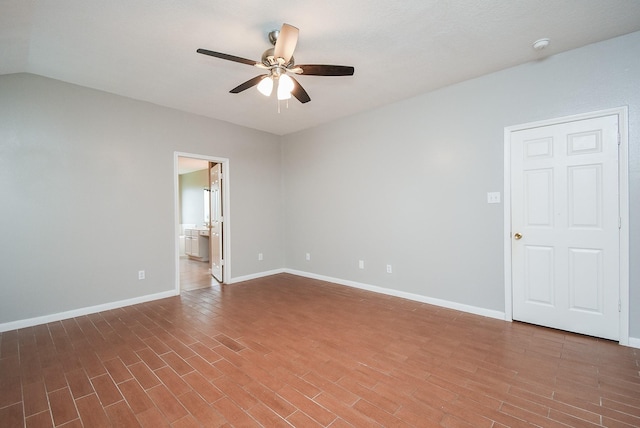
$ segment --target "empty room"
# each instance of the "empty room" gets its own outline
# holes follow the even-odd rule
[[[0,0],[0,427],[640,427],[640,9],[637,0],[505,0],[201,1]]]

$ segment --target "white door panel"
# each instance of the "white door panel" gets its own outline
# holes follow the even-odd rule
[[[512,297],[514,319],[595,336],[613,339],[619,339],[619,274],[618,135],[618,115],[613,115],[511,132],[511,217],[512,232],[521,234],[521,238],[512,240]]]
[[[218,282],[223,283],[223,228],[222,205],[222,175],[221,164],[216,164],[210,167],[210,216],[211,220],[210,225],[210,246],[211,274]]]
[[[554,287],[554,249],[550,247],[532,246],[527,246],[525,249],[524,271],[525,269],[525,298],[527,303],[543,305],[551,307],[555,306]]]

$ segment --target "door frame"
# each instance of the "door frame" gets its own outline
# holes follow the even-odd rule
[[[510,148],[511,134],[522,130],[559,124],[568,122],[614,115],[618,115],[619,138],[618,178],[620,227],[619,232],[620,258],[619,268],[620,280],[619,288],[620,302],[619,322],[620,344],[629,347],[629,226],[629,187],[628,164],[628,106],[609,109],[510,126],[504,128],[504,271],[505,293],[505,320],[513,322],[512,283],[511,194],[511,152]]]
[[[179,264],[180,260],[179,231],[180,208],[179,204],[178,157],[184,157],[207,161],[221,164],[222,174],[223,178],[222,183],[222,191],[223,243],[223,261],[224,265],[223,272],[222,284],[226,284],[230,282],[231,276],[231,233],[230,222],[231,218],[230,195],[230,167],[228,158],[224,158],[176,151],[174,154],[174,251],[175,273],[175,286],[176,294],[180,294],[180,275]]]

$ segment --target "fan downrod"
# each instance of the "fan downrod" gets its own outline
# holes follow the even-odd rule
[[[268,38],[271,44],[275,46],[280,33],[280,30],[274,30],[268,33]]]

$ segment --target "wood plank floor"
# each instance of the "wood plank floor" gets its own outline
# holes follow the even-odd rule
[[[640,427],[640,402],[639,351],[612,342],[518,323],[509,323],[286,274],[282,274],[228,286],[216,286],[183,292],[181,296],[0,334],[0,427],[137,427],[256,426],[273,427],[387,427],[404,426],[427,427]]]
[[[203,262],[190,259],[182,256],[179,261],[179,273],[180,287],[182,291],[186,291],[218,285],[218,282],[210,275],[209,262]]]

